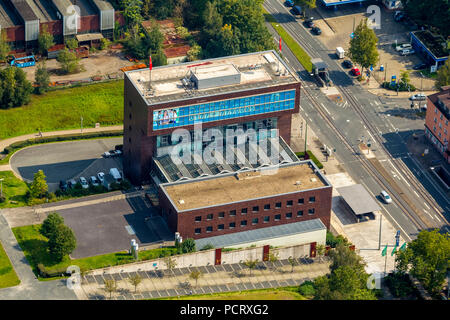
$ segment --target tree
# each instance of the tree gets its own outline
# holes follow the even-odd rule
[[[7,109],[21,106],[24,104],[28,104],[30,100],[30,96],[33,90],[32,84],[26,78],[26,74],[22,69],[15,67],[8,67],[0,71],[0,109]]]
[[[166,256],[168,257],[164,257],[163,261],[165,264],[167,269],[171,271],[172,270],[177,266],[177,261],[170,256]]]
[[[444,65],[439,68],[437,72],[437,85],[439,88],[445,86],[450,85],[450,59],[447,59]]]
[[[64,257],[72,252],[76,247],[76,239],[72,229],[65,225],[61,224],[56,227],[55,233],[51,234],[48,243],[49,251],[58,261],[62,261]]]
[[[295,264],[296,265],[297,265],[297,261],[292,257],[290,257],[292,256],[288,257],[288,261],[291,266],[291,273],[293,272]]]
[[[354,32],[354,37],[350,40],[349,57],[357,63],[362,67],[361,73],[363,73],[364,69],[376,64],[378,60],[379,55],[377,49],[377,44],[378,40],[375,33],[372,29],[367,26],[367,19],[363,19],[356,28]]]
[[[191,279],[195,280],[196,283],[196,287],[197,285],[198,279],[202,276],[202,272],[198,270],[195,270],[191,272],[189,276]]]
[[[43,55],[47,53],[48,49],[54,45],[54,40],[53,35],[48,32],[48,28],[47,25],[42,25],[42,27],[40,33],[38,37],[38,51]]]
[[[71,52],[66,48],[63,50],[61,50],[57,57],[57,60],[60,64],[61,68],[65,74],[73,73],[74,72],[78,70],[78,66],[79,60],[76,55],[75,53]]]
[[[78,40],[74,37],[67,39],[66,41],[66,45],[70,51],[71,50],[78,48]]]
[[[404,6],[406,12],[411,19],[421,26],[431,26],[437,28],[442,35],[446,38],[450,35],[450,31],[448,27],[450,24],[450,3],[446,0],[435,0],[431,1],[415,0],[402,0],[403,8]]]
[[[202,55],[202,48],[198,45],[196,44],[192,46],[191,47],[187,53],[187,60],[189,61],[193,61],[201,59]]]
[[[0,41],[0,61],[5,61],[8,56],[8,55],[11,50],[11,48],[8,43],[7,35],[5,30],[1,30]]]
[[[152,63],[154,67],[159,66],[166,65],[167,63],[167,58],[164,53],[163,50],[160,49],[155,53],[152,54]]]
[[[142,5],[143,5],[141,0],[124,0],[124,8],[123,15],[126,21],[128,26],[134,27],[135,25],[139,25],[142,21],[141,11]]]
[[[137,287],[142,281],[142,279],[140,275],[136,274],[131,276],[128,278],[129,283],[134,286],[135,290],[134,292],[136,293]]]
[[[184,240],[181,245],[181,249],[182,253],[196,252],[196,247],[194,239],[190,238],[188,238]]]
[[[295,0],[295,3],[301,6],[306,7],[310,9],[312,9],[316,8],[316,0]]]
[[[319,257],[320,262],[323,255],[324,255],[326,251],[326,247],[323,245],[319,244],[318,246],[317,244],[316,250],[318,257],[319,255]]]
[[[401,70],[400,73],[400,80],[406,84],[406,85],[410,83],[410,71],[406,70]]]
[[[275,271],[277,267],[276,268],[275,261],[276,263],[279,259],[278,253],[269,253],[269,262],[271,262],[272,268]]]
[[[404,274],[409,273],[418,279],[430,293],[436,295],[442,288],[449,267],[450,255],[450,242],[449,233],[441,234],[436,230],[430,231],[422,230],[416,239],[409,243],[406,249],[398,251],[396,257],[396,267],[399,272]]]
[[[113,279],[109,280],[104,280],[105,287],[104,290],[109,293],[110,296],[109,297],[111,300],[112,294],[112,293],[116,292],[118,288],[117,282]]]
[[[35,74],[35,83],[38,85],[35,90],[37,94],[42,94],[48,91],[49,88],[50,76],[48,72],[46,67],[45,60],[43,60],[42,63],[39,63]]]
[[[42,170],[39,170],[38,172],[34,174],[34,178],[32,183],[30,187],[32,197],[35,198],[42,198],[46,195],[48,190],[48,186],[46,180],[45,181],[46,176]]]
[[[64,218],[57,213],[55,211],[54,213],[50,213],[45,220],[44,220],[40,229],[40,233],[44,236],[48,238],[50,238],[56,231],[59,225],[63,225],[64,223]]]
[[[252,275],[252,271],[255,267],[256,268],[258,261],[257,259],[253,260],[254,259],[248,259],[243,262],[243,265],[247,267],[250,271],[250,276]]]

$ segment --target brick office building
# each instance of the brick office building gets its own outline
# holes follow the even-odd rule
[[[433,144],[446,160],[450,164],[450,148],[449,144],[450,136],[450,127],[449,123],[450,117],[450,86],[443,87],[441,91],[427,97],[427,109],[425,123],[425,135]]]
[[[168,219],[170,229],[178,231],[184,237],[198,239],[292,223],[318,219],[329,229],[330,225],[330,217],[332,186],[320,172],[311,160],[280,165],[273,173],[263,174],[269,169],[247,170],[236,173],[230,173],[215,177],[209,177],[160,185],[160,205]]]
[[[296,75],[274,51],[253,53],[160,67],[151,70],[145,69],[125,72],[123,166],[125,176],[137,184],[150,181],[159,186],[160,209],[172,232],[179,232],[182,237],[201,239],[241,234],[252,235],[250,241],[261,241],[265,236],[254,232],[263,228],[273,234],[273,238],[282,238],[287,232],[298,239],[311,237],[311,232],[319,230],[320,235],[313,242],[325,242],[325,229],[330,227],[331,186],[310,161],[300,162],[289,146],[292,114],[299,112],[300,92],[300,83]],[[214,161],[203,161],[210,145],[226,147],[216,148],[209,153]],[[236,239],[221,238],[216,242],[222,245],[234,243]],[[272,175],[264,174],[273,169],[279,169]],[[283,229],[283,225],[290,225],[289,230]],[[184,159],[180,162],[176,162],[176,157]]]

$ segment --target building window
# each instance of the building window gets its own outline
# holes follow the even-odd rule
[[[270,216],[265,216],[263,221],[265,222],[263,223],[268,223],[270,220]]]
[[[231,210],[230,212],[230,216],[236,216],[236,210]]]
[[[132,131],[132,128],[130,124],[129,129],[129,131]]]
[[[254,218],[253,220],[252,218],[252,223],[253,225],[258,224],[258,220],[259,222],[258,218]]]
[[[212,220],[213,218],[213,214],[208,214],[207,216],[207,220]]]
[[[240,224],[242,228],[243,227],[247,225],[247,220],[242,220]]]
[[[129,143],[131,143],[131,138],[128,139]]]
[[[247,214],[248,209],[246,208],[242,208],[241,210],[241,214],[244,214],[242,215]]]
[[[315,203],[315,196],[313,196],[309,198],[309,203]]]
[[[201,216],[196,216],[195,218],[195,222],[201,222]]]
[[[308,213],[309,215],[313,215],[315,213],[315,209],[313,208],[309,209],[308,208]]]
[[[264,204],[264,210],[270,210],[270,204],[266,204],[265,206]]]
[[[132,119],[132,114],[130,113],[129,115],[129,119]]]
[[[299,210],[297,213],[297,217],[302,217],[303,215],[303,210]]]
[[[282,206],[281,202],[277,202],[275,205],[276,210],[277,209],[280,209]]]
[[[231,229],[235,228],[235,224],[236,226],[235,222],[231,222],[229,225],[230,230]]]
[[[259,206],[254,206],[252,209],[253,212],[259,212]]]
[[[219,212],[218,215],[219,218],[224,218],[225,212]]]
[[[213,231],[213,227],[212,226],[208,226],[206,229],[206,232],[209,233]]]
[[[201,228],[196,228],[195,230],[195,234],[200,234],[201,232]]]
[[[274,216],[274,220],[276,221],[280,221],[281,219],[281,214],[278,214]]]
[[[292,217],[292,213],[286,213],[286,219],[291,219]]]
[[[300,198],[302,199],[298,199],[298,205],[303,205],[304,203],[304,198]]]
[[[219,224],[217,228],[219,231],[225,230],[224,229],[224,224]]]
[[[287,207],[292,207],[293,203],[293,201],[292,200],[288,200],[287,203]]]

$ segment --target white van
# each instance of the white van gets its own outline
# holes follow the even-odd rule
[[[384,202],[388,204],[392,202],[392,199],[391,198],[386,191],[382,190],[384,191],[381,191],[381,197],[382,197]]]
[[[120,173],[117,168],[111,168],[109,172],[112,177],[113,177],[116,182],[121,182],[122,180],[121,174]]]
[[[336,50],[336,54],[339,60],[340,59],[341,59],[345,57],[345,52],[343,48],[341,47],[337,47]]]

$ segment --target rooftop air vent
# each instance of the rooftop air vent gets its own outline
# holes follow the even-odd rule
[[[185,201],[182,199],[181,198],[178,202],[180,203],[178,204],[185,204]]]

